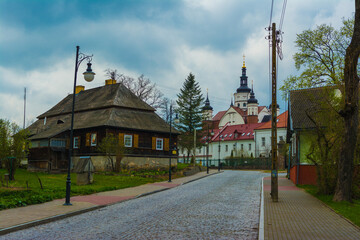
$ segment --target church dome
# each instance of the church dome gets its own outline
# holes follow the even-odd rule
[[[251,92],[251,89],[247,86],[239,86],[241,87],[237,88],[237,93],[241,93],[246,92],[247,93]]]
[[[258,101],[255,97],[255,95],[253,90],[252,88],[250,95],[250,97],[247,102],[249,104],[253,103],[258,104]]]

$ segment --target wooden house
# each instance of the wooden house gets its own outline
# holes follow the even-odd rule
[[[98,147],[103,138],[111,133],[119,138],[119,142],[127,149],[125,156],[122,162],[134,167],[149,167],[168,166],[170,144],[169,137],[170,126],[154,112],[156,110],[141,100],[123,85],[107,79],[105,86],[86,90],[81,86],[77,86],[76,91],[74,125],[73,158],[75,163],[82,156],[91,156],[96,171],[108,170],[109,164],[104,153],[98,151]],[[37,121],[27,128],[30,132],[31,147],[28,158],[29,162],[29,169],[39,170],[67,170],[69,155],[71,116],[73,95],[69,94],[51,109],[39,116]],[[171,150],[176,146],[178,132],[172,128]],[[172,164],[177,164],[175,159]]]

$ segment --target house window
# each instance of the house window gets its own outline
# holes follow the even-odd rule
[[[243,144],[241,144],[241,151],[245,150],[243,148]]]
[[[91,146],[96,146],[97,144],[97,134],[96,133],[92,133],[91,136]]]
[[[218,148],[218,152],[222,151],[221,150],[221,146],[219,144]]]
[[[124,135],[124,146],[127,147],[132,147],[132,135]]]
[[[74,149],[78,149],[79,147],[79,137],[74,137],[73,143],[73,147]]]
[[[243,103],[243,107],[246,107],[246,103]]]
[[[260,138],[262,139],[262,146],[265,146],[265,137]]]
[[[225,145],[225,151],[228,152],[228,145]]]
[[[156,141],[156,150],[163,150],[163,139],[161,138],[157,138]]]
[[[278,137],[280,138],[280,141],[283,141],[283,136]]]
[[[249,151],[251,151],[251,144],[249,144]]]

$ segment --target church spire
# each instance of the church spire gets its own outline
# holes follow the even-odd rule
[[[257,105],[258,101],[255,97],[255,95],[253,89],[253,80],[252,82],[252,87],[250,95],[250,97],[247,102],[248,102],[248,104],[252,103],[256,103]]]
[[[246,93],[250,93],[251,89],[248,86],[247,80],[248,78],[246,75],[246,70],[245,59],[245,55],[243,55],[243,61],[242,72],[242,76],[240,78],[240,86],[237,90],[237,93],[245,92]]]
[[[208,96],[208,88],[207,90],[207,97],[205,101],[205,107],[204,105],[203,110],[213,110],[213,109],[210,104],[210,102]]]

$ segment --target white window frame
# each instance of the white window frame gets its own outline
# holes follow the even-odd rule
[[[156,138],[156,150],[163,150],[164,146],[164,139],[162,138]],[[157,143],[161,143],[161,147],[157,145],[159,144]]]
[[[73,140],[73,147],[74,149],[78,149],[79,147],[79,137],[74,137]]]
[[[133,137],[134,136],[125,134],[124,137],[124,146],[127,147],[132,147]],[[127,142],[128,138],[130,141],[130,142],[128,145]]]

